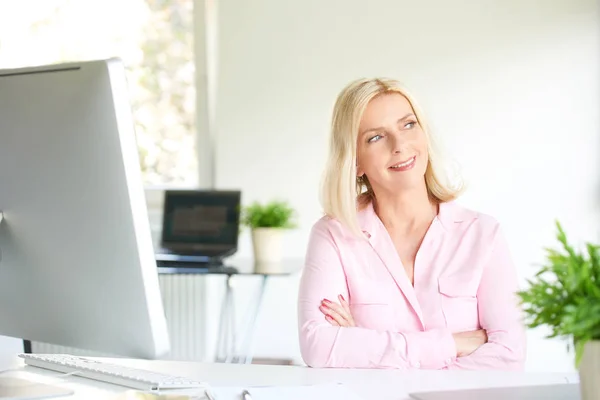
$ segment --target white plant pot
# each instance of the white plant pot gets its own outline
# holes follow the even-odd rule
[[[267,272],[280,272],[282,257],[282,239],[283,229],[277,228],[254,228],[252,231],[252,236],[255,264],[255,270],[262,273]]]
[[[580,387],[582,400],[596,400],[600,399],[600,340],[587,341],[584,347],[582,358],[579,367]]]

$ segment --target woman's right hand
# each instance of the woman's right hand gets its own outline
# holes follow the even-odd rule
[[[480,330],[463,332],[452,334],[455,341],[457,350],[457,357],[462,357],[467,356],[476,350],[481,346],[487,342],[487,334],[485,330],[481,329]]]

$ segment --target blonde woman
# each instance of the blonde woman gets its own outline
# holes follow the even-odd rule
[[[516,297],[517,281],[515,268],[498,222],[488,215],[464,208],[455,202],[460,191],[446,182],[423,115],[412,97],[397,81],[384,79],[354,81],[341,92],[334,107],[330,151],[322,192],[325,216],[315,223],[311,232],[298,298],[300,348],[305,362],[312,367],[427,369],[522,369],[525,356],[525,334]]]

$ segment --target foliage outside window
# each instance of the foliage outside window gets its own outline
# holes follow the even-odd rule
[[[126,66],[143,178],[146,185],[197,185],[197,168],[195,120],[195,70],[193,48],[193,0],[24,0],[14,1],[0,0],[0,68],[11,68],[116,57],[122,58]]]

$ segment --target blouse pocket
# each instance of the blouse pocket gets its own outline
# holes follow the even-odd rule
[[[469,276],[459,275],[451,275],[438,277],[438,287],[440,295],[442,311],[448,328],[454,331],[462,331],[478,329],[479,325],[478,320],[478,304],[477,299],[478,281]]]
[[[394,325],[392,309],[391,305],[386,303],[355,303],[350,305],[350,309],[356,326],[381,331],[388,331],[393,329]]]

